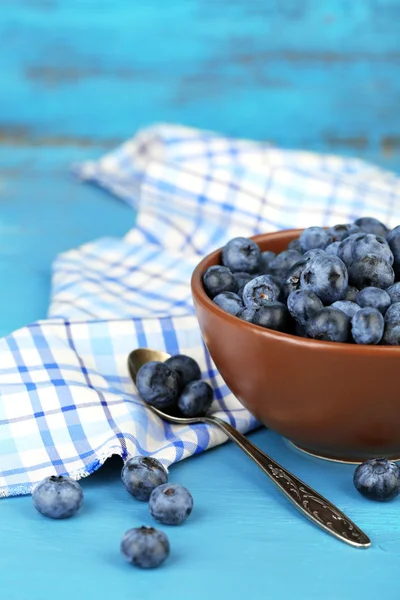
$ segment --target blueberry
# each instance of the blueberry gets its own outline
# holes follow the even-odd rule
[[[230,292],[224,292],[217,295],[213,300],[218,306],[226,312],[235,316],[239,312],[243,309],[243,303],[241,298],[237,294]]]
[[[306,324],[305,327],[306,334],[310,337],[319,340],[338,342],[346,342],[349,338],[350,324],[350,320],[343,311],[332,308],[323,308],[309,319]]]
[[[63,519],[71,517],[77,513],[83,502],[83,492],[79,483],[68,477],[64,476],[50,476],[41,481],[34,489],[32,495],[32,500],[35,507],[41,514],[47,517],[55,519]]]
[[[391,240],[399,235],[400,231],[400,225],[399,225],[390,230],[386,237],[387,241],[389,244],[390,245]]]
[[[254,316],[257,309],[254,307],[246,307],[243,309],[236,315],[239,319],[252,323],[253,321]]]
[[[162,410],[170,407],[177,401],[180,386],[178,374],[163,363],[154,361],[150,361],[141,366],[137,374],[136,381],[136,386],[141,397],[145,402]]]
[[[295,250],[288,249],[278,254],[275,258],[270,264],[270,274],[278,276],[279,278],[283,278],[288,270],[297,262],[302,259],[301,253]]]
[[[352,261],[356,261],[362,258],[367,254],[372,254],[380,257],[387,261],[392,266],[394,259],[391,249],[385,239],[385,238],[373,234],[361,233],[355,237],[352,246]]]
[[[356,303],[361,307],[365,307],[369,306],[377,309],[384,315],[391,302],[390,296],[387,291],[379,288],[373,287],[367,287],[358,292],[356,299]]]
[[[320,299],[311,291],[298,289],[290,293],[287,300],[288,309],[291,315],[299,324],[304,325],[310,317],[314,315],[324,307]]]
[[[237,292],[237,282],[231,271],[226,267],[218,265],[216,266],[212,266],[208,268],[203,277],[203,284],[207,294],[211,299],[220,293],[228,291],[233,292]]]
[[[299,252],[300,253],[302,253],[300,242],[299,238],[295,238],[295,239],[291,241],[288,245],[288,249],[291,250],[295,250]]]
[[[158,567],[166,560],[170,553],[170,547],[168,539],[165,533],[154,528],[141,526],[140,528],[134,528],[127,531],[124,536],[121,543],[121,551],[128,561],[132,564],[141,568],[154,568]]]
[[[177,373],[179,379],[180,387],[182,388],[192,381],[201,379],[201,371],[199,366],[196,361],[192,358],[188,356],[184,355],[176,355],[167,359],[164,364]]]
[[[352,286],[349,285],[343,298],[343,300],[347,300],[350,301],[355,302],[356,298],[357,295],[359,291],[356,287]]]
[[[387,238],[387,241],[394,257],[394,261],[399,264],[400,260],[400,228],[399,226],[390,232]]]
[[[353,262],[349,268],[348,272],[350,285],[351,284],[361,289],[367,287],[376,287],[384,289],[390,286],[394,283],[394,273],[393,269],[389,263],[383,259],[374,255],[368,254],[359,260]]]
[[[152,457],[135,456],[127,460],[124,465],[121,472],[121,479],[127,491],[138,500],[144,501],[148,501],[151,493],[158,486],[168,481],[168,473],[160,461]]]
[[[166,525],[178,525],[184,522],[192,512],[193,506],[193,499],[189,491],[184,487],[177,484],[164,484],[155,489],[150,496],[149,505],[149,509],[152,516],[158,521]]]
[[[261,254],[261,273],[263,274],[267,274],[269,270],[271,262],[273,261],[277,254],[271,251],[263,251]]]
[[[299,238],[302,251],[305,252],[312,249],[325,249],[333,240],[331,234],[326,230],[320,227],[313,226],[306,229],[301,233]]]
[[[358,344],[378,344],[382,339],[384,331],[384,319],[381,313],[376,308],[366,307],[361,309],[353,316],[351,324],[352,334],[353,340]]]
[[[367,233],[371,233],[379,236],[386,237],[388,232],[388,228],[382,223],[375,218],[367,217],[356,219],[355,223],[361,230]]]
[[[241,272],[233,273],[236,280],[237,286],[237,291],[236,293],[240,296],[242,295],[245,285],[254,278],[254,275],[247,273]]]
[[[353,246],[356,239],[361,234],[351,234],[351,235],[342,240],[337,250],[337,255],[344,263],[347,267],[350,266],[353,261]]]
[[[362,495],[371,500],[380,501],[386,501],[394,498],[399,494],[400,488],[400,474],[398,466],[395,463],[384,458],[375,458],[367,461],[359,465],[355,470],[353,479],[355,487]]]
[[[394,302],[388,309],[385,314],[385,322],[388,323],[395,324],[399,324],[400,326],[400,302]]]
[[[327,247],[325,250],[325,252],[329,255],[337,256],[338,254],[338,249],[340,245],[341,242],[340,241],[336,241],[327,246]]]
[[[382,340],[382,344],[387,345],[400,345],[400,322],[391,323],[390,322],[385,324],[385,329],[384,334]]]
[[[183,416],[188,417],[192,417],[203,416],[207,412],[211,405],[213,400],[213,389],[206,381],[192,381],[185,386],[178,400],[178,407]]]
[[[291,292],[300,288],[300,280],[301,274],[308,263],[307,260],[301,260],[294,264],[287,272],[283,281],[282,286],[282,295],[285,300]]]
[[[341,241],[346,238],[350,235],[356,233],[360,231],[360,229],[357,225],[353,224],[339,224],[335,225],[328,230],[331,236],[332,236],[333,242]]]
[[[257,309],[253,318],[253,323],[260,326],[273,330],[280,331],[286,331],[288,323],[288,313],[286,305],[277,301],[272,301],[267,304]]]
[[[243,301],[246,307],[255,307],[257,308],[266,304],[272,300],[277,300],[280,293],[280,288],[272,278],[268,275],[262,275],[247,283],[243,291]]]
[[[228,242],[224,247],[222,251],[222,261],[223,265],[229,268],[233,272],[239,272],[258,273],[261,268],[261,252],[257,244],[251,239],[243,237],[236,237]]]
[[[317,255],[324,255],[326,254],[325,250],[320,249],[316,248],[318,249],[312,249],[304,253],[303,258],[304,259],[310,259],[316,256]]]
[[[337,301],[332,304],[331,307],[342,311],[351,319],[354,315],[354,314],[360,310],[360,306],[354,302],[345,300],[340,300],[342,301]]]
[[[389,295],[392,304],[400,301],[400,282],[396,282],[398,283],[395,283],[386,290],[386,291]]]
[[[309,261],[307,266],[303,271],[301,275],[301,289],[306,289],[315,293],[321,300],[325,304],[330,304],[335,301],[342,299],[347,289],[348,283],[348,275],[347,270],[343,262],[338,257],[326,255],[317,255]]]

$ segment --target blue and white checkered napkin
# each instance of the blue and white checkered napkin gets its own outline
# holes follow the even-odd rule
[[[286,228],[347,222],[361,215],[375,216],[392,227],[400,222],[400,178],[358,160],[281,150],[266,144],[224,138],[215,134],[176,126],[163,125],[143,130],[132,139],[98,161],[77,166],[76,172],[81,179],[99,184],[138,210],[136,226],[122,239],[104,238],[59,255],[54,264],[53,291],[48,319],[26,327],[0,341],[0,496],[29,493],[36,482],[54,472],[80,478],[93,472],[111,455],[151,454],[167,465],[221,443],[226,439],[223,433],[203,424],[186,427],[164,424],[141,403],[129,378],[126,361],[131,349],[148,346],[173,353],[187,353],[197,360],[215,392],[215,411],[245,433],[258,424],[232,395],[215,368],[203,344],[192,306],[189,284],[192,270],[202,256],[233,237]]]

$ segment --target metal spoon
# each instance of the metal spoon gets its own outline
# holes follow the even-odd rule
[[[370,538],[362,531],[342,512],[325,498],[315,491],[268,456],[252,443],[236,429],[218,417],[210,415],[193,418],[186,418],[169,415],[152,406],[146,406],[162,419],[175,424],[187,425],[199,423],[204,423],[217,426],[249,456],[275,484],[294,505],[309,519],[326,531],[337,538],[355,547],[366,548],[371,545]],[[128,366],[131,378],[136,384],[136,376],[141,366],[150,361],[164,362],[170,355],[166,353],[150,349],[140,348],[130,353],[128,360]]]

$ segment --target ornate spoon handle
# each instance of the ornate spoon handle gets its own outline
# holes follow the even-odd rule
[[[221,419],[212,416],[203,419],[209,423],[216,425],[250,457],[305,516],[335,537],[355,547],[369,547],[371,543],[367,535],[354,524],[348,517],[329,501],[281,466],[259,449],[237,430]]]

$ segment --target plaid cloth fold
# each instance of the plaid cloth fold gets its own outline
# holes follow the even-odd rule
[[[126,360],[131,349],[145,346],[193,356],[201,365],[203,376],[215,390],[214,410],[245,433],[258,424],[232,395],[215,368],[202,341],[192,306],[189,284],[191,273],[201,256],[237,235],[249,235],[285,228],[348,222],[362,215],[375,216],[392,227],[400,223],[400,178],[359,160],[277,149],[271,145],[222,137],[215,134],[177,126],[161,125],[143,130],[119,148],[99,160],[74,167],[75,173],[84,181],[96,183],[138,210],[136,225],[123,239],[105,238],[61,254],[54,262],[52,298],[48,319],[25,327],[0,341],[0,496],[30,493],[34,485],[48,474],[68,474],[76,479],[94,472],[112,453],[125,457],[136,454],[157,456],[166,466],[227,440],[223,433],[203,424],[188,427],[174,426],[162,422],[140,402],[128,375]]]

